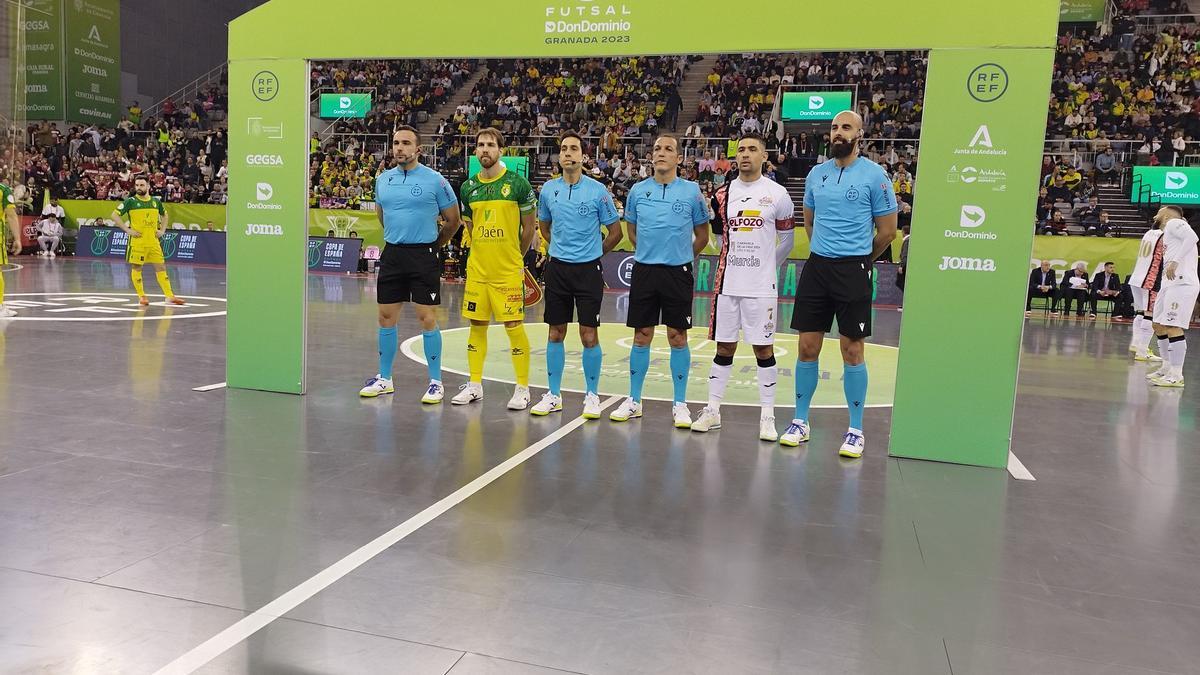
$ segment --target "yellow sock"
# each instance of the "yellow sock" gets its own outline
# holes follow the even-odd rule
[[[528,387],[529,381],[530,359],[530,347],[528,338],[523,323],[506,329],[510,343],[512,360],[518,386]]]
[[[0,274],[0,305],[4,304],[3,303],[5,286],[2,272]],[[0,242],[0,246],[4,246],[3,242]]]
[[[470,328],[467,346],[470,382],[481,383],[484,364],[486,358],[488,329],[487,325],[480,326],[472,324]]]
[[[143,274],[140,267],[132,267],[130,274],[134,288],[139,297],[144,297],[145,295],[143,281]]]
[[[166,269],[156,272],[156,278],[159,285],[163,292],[167,297],[168,299],[174,297],[174,296]]]

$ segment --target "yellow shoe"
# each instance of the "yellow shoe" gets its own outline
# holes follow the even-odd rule
[[[1151,379],[1150,382],[1153,386],[1172,388],[1182,388],[1185,386],[1183,377],[1175,378],[1169,375]]]

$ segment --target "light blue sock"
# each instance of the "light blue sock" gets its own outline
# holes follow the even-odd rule
[[[795,372],[795,392],[796,396],[795,411],[795,419],[807,421],[809,417],[810,405],[819,380],[819,363],[815,361],[797,361]]]
[[[429,379],[441,381],[441,369],[442,337],[439,327],[432,330],[422,332],[423,346],[428,365]]]
[[[674,403],[678,404],[686,402],[687,385],[691,362],[690,348],[685,344],[683,347],[672,347],[670,354],[670,368],[674,391]]]
[[[644,382],[649,365],[650,357],[650,347],[634,345],[631,349],[630,360],[630,378],[631,382],[630,391],[630,396],[636,403],[641,401]]]
[[[397,330],[395,327],[378,329],[379,374],[383,379],[391,379],[394,359],[397,351]]]
[[[582,356],[582,362],[585,376],[586,390],[589,393],[598,394],[598,383],[602,366],[602,349],[598,344],[597,346],[584,348]]]
[[[868,382],[868,373],[866,363],[855,365],[844,364],[844,370],[843,385],[849,411],[849,427],[862,431],[863,417],[866,401]]]
[[[550,342],[547,343],[546,358],[548,377],[548,384],[549,392],[556,396],[560,395],[563,371],[565,367],[565,347],[563,342]]]

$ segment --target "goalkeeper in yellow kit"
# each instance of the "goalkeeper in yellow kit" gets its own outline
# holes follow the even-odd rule
[[[139,304],[145,306],[150,303],[144,292],[142,266],[147,263],[152,264],[159,285],[170,304],[183,305],[186,301],[174,295],[165,266],[165,260],[159,238],[165,234],[166,224],[165,209],[160,198],[149,195],[149,181],[143,177],[135,180],[135,195],[125,199],[112,215],[112,220],[129,235],[127,259],[131,266],[131,278],[139,299]],[[128,218],[127,225],[124,218]]]
[[[0,216],[11,232],[14,240],[11,245],[11,250],[14,255],[19,253],[21,249],[20,236],[20,226],[11,189],[6,185],[0,183]],[[3,303],[5,286],[2,272],[0,272],[0,318],[8,318],[16,316],[16,312],[5,307]],[[7,262],[8,247],[4,245],[3,231],[0,229],[0,267],[4,266]]]

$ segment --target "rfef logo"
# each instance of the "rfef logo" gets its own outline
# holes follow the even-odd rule
[[[967,79],[967,89],[972,98],[980,102],[992,102],[1002,97],[1008,88],[1009,80],[1007,73],[1000,65],[993,63],[985,63],[972,70]]]
[[[257,73],[252,80],[252,92],[257,100],[265,102],[272,100],[278,94],[278,80],[274,73],[270,71],[265,70]]]

